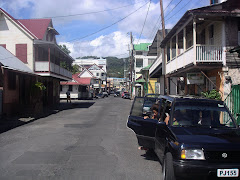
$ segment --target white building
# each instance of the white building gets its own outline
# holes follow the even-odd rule
[[[75,59],[75,62],[74,60],[73,65],[77,65],[80,66],[82,72],[85,68],[86,69],[92,73],[95,77],[99,79],[100,83],[100,91],[106,91],[107,87],[107,60],[105,59]]]

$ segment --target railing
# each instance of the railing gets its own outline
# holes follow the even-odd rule
[[[166,72],[167,74],[175,71],[179,69],[183,68],[188,65],[194,62],[194,51],[193,47],[191,47],[188,49],[183,53],[179,55],[173,59],[168,62],[166,66]]]
[[[49,72],[49,67],[50,69],[50,72],[57,73],[55,74],[63,76],[65,77],[72,78],[72,73],[69,71],[63,68],[58,65],[55,64],[51,62],[50,64],[50,68],[49,65],[49,62],[45,61],[47,62],[41,61],[36,61],[35,64],[35,71],[38,72]]]
[[[199,62],[221,62],[222,60],[222,56],[223,50],[221,46],[217,46],[203,45],[196,45],[196,61]]]
[[[223,64],[223,48],[220,46],[199,45],[198,45],[196,45],[196,53],[195,55],[193,46],[187,49],[186,51],[170,60],[167,64],[166,67],[166,74],[171,73],[178,70],[179,69],[183,68],[188,65],[193,64],[195,61],[196,59],[196,62],[222,62]]]

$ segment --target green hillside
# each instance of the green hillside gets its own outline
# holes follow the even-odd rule
[[[104,57],[106,60],[107,58],[107,76],[109,77],[113,77],[124,78],[124,67],[125,66],[127,70],[129,66],[129,59],[127,58],[108,57]],[[124,65],[124,61],[125,61],[125,65]]]

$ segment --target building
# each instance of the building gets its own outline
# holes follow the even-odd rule
[[[42,100],[44,106],[54,106],[58,104],[60,99],[59,97],[60,87],[60,80],[64,81],[71,80],[72,75],[69,70],[73,61],[73,60],[69,55],[62,51],[56,43],[56,38],[55,36],[59,34],[54,28],[51,19],[15,19],[9,14],[0,7],[0,45],[4,47],[19,59],[29,68],[36,74],[42,78],[41,81],[44,85],[46,87],[46,91],[44,91]]]
[[[62,99],[66,99],[67,97],[66,92],[69,91],[71,99],[92,99],[93,97],[93,90],[92,86],[94,83],[94,78],[88,77],[80,77],[81,73],[77,73],[77,74],[72,75],[72,81],[63,81],[59,84],[61,84],[60,89],[60,98]]]
[[[43,103],[40,99],[43,97],[43,93],[44,89],[40,89],[41,83],[41,77],[37,75],[28,67],[20,60],[14,56],[14,55],[4,48],[0,46],[0,115],[29,115],[36,115],[41,113],[43,108]]]
[[[232,90],[239,89],[235,86],[239,86],[240,82],[240,60],[237,51],[231,51],[232,49],[240,44],[240,4],[238,0],[228,0],[226,1],[211,1],[211,5],[195,9],[188,10],[180,19],[168,33],[157,48],[162,50],[162,52],[158,59],[149,70],[150,77],[158,76],[160,79],[160,86],[163,87],[161,93],[168,94],[200,95],[204,92],[208,92],[215,89],[220,93],[222,100],[226,100],[229,98],[235,99],[232,95]],[[240,108],[236,109],[230,108],[231,111],[240,112]],[[232,100],[231,104],[235,104]]]
[[[100,92],[105,91],[107,91],[107,60],[105,59],[74,59],[76,60],[72,63],[75,65],[75,64],[79,66],[80,67],[80,71],[85,71],[83,70],[88,69],[95,77],[99,79],[100,83]]]
[[[134,44],[133,49],[134,63],[133,80],[134,84],[133,91],[133,96],[145,96],[143,95],[147,93],[147,87],[148,83],[142,78],[142,74],[140,72],[142,69],[143,68],[148,66],[153,63],[156,58],[156,56],[148,56],[149,46],[152,44],[150,43],[141,43],[139,44]]]

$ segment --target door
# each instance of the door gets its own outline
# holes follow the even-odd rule
[[[151,117],[152,110],[154,106],[158,108],[158,112],[160,112],[161,103],[161,99],[156,98],[144,97],[135,97],[130,114],[128,118],[127,126],[134,131],[136,135],[138,140],[138,144],[146,148],[154,148],[154,140],[155,136],[156,126],[158,122],[158,118],[154,119],[149,118]]]

